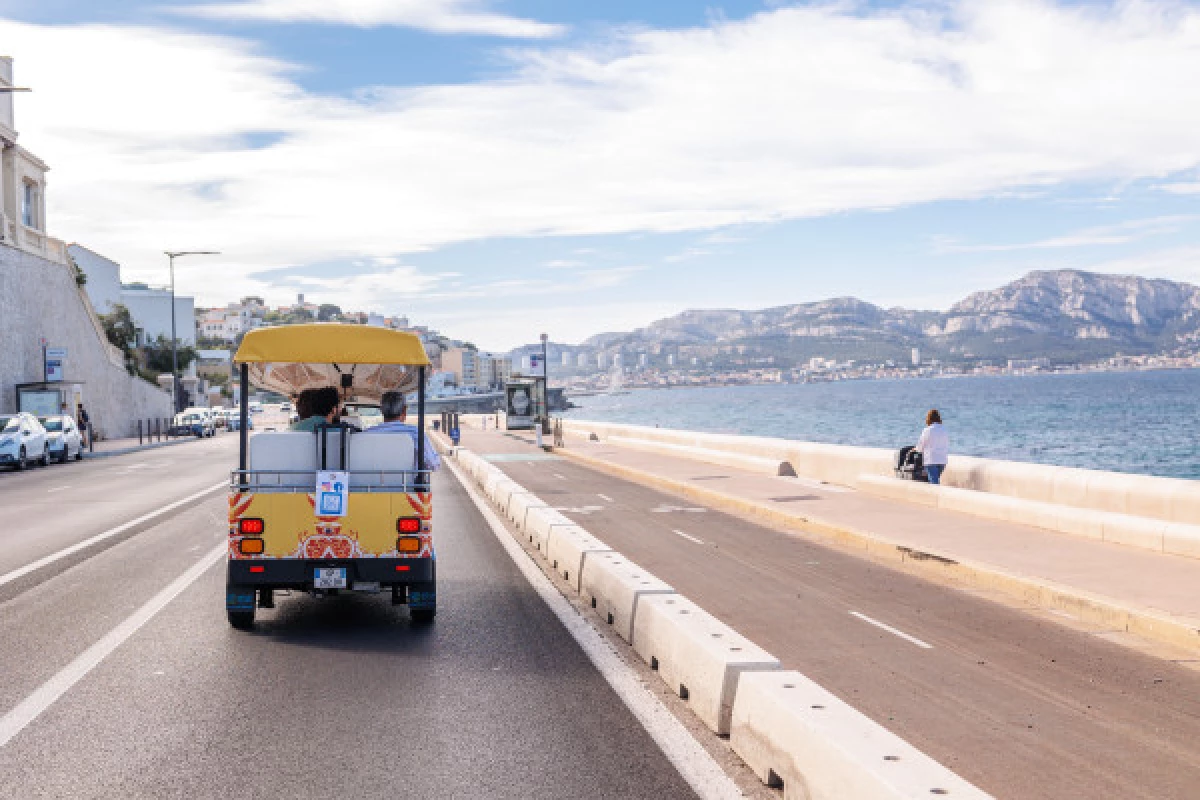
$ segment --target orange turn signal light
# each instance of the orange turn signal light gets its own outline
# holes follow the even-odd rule
[[[264,553],[264,544],[262,539],[242,539],[239,543],[239,549],[241,553],[255,555]]]
[[[421,540],[417,537],[399,537],[397,541],[397,551],[401,553],[416,553],[420,551],[421,547]]]
[[[412,534],[419,533],[420,529],[420,518],[399,518],[397,521],[397,532],[404,534]]]
[[[265,524],[263,519],[259,518],[243,518],[239,520],[239,533],[246,535],[261,535],[265,529]]]

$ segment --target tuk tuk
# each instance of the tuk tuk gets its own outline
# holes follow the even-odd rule
[[[328,596],[346,592],[390,592],[393,604],[407,604],[414,622],[430,623],[436,614],[436,561],[432,530],[430,471],[425,468],[425,375],[430,363],[420,340],[415,334],[367,326],[322,323],[255,329],[246,334],[234,358],[240,373],[239,463],[230,481],[226,608],[230,625],[241,630],[253,627],[256,608],[273,608],[276,589]],[[311,388],[336,387],[343,405],[377,403],[385,391],[417,392],[416,438],[403,433],[368,433],[344,422],[317,423],[312,431],[267,431],[250,436],[250,385],[292,396]]]

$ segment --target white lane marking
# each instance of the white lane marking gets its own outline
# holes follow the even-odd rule
[[[47,493],[52,493],[65,490],[71,488],[71,485],[63,485],[65,486],[54,487],[46,490]]]
[[[654,508],[650,509],[651,513],[673,513],[677,512],[692,513],[706,513],[708,509],[700,507],[682,507],[666,504],[661,504]]]
[[[200,491],[116,527],[103,532],[4,574],[0,576],[0,586],[7,584],[56,561],[74,554],[95,544],[122,533],[138,525],[164,515],[186,504],[227,486],[225,481],[214,486]]]
[[[447,460],[448,465],[507,553],[531,585],[572,636],[589,659],[687,782],[702,800],[728,800],[744,797],[737,786],[680,722],[640,681],[636,673],[620,659],[610,643],[577,612],[516,542],[497,516],[456,464]]]
[[[224,542],[213,549],[156,595],[24,699],[0,719],[0,747],[7,745],[10,741],[142,627],[176,597],[227,554],[228,545]]]
[[[604,494],[598,493],[597,496],[606,501],[610,503],[615,502],[612,498]]]
[[[933,646],[917,638],[868,616],[855,611],[850,611],[851,615],[901,638],[924,649],[932,649]]]
[[[582,515],[588,515],[594,512],[603,511],[605,507],[599,506],[583,506],[581,507],[554,507],[554,510],[567,513],[572,513]]]
[[[684,538],[698,544],[705,544],[702,540],[688,534],[682,531],[676,529],[672,529],[672,532],[683,538]]]
[[[567,478],[560,474],[556,473],[552,473],[555,478],[562,480],[567,480]]]

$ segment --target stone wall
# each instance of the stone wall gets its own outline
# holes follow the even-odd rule
[[[136,435],[137,419],[171,417],[171,398],[167,392],[139,378],[128,375],[121,354],[108,341],[85,293],[76,285],[73,268],[0,244],[0,413],[17,410],[16,384],[39,382],[43,377],[41,338],[51,346],[68,348],[64,383],[80,383],[85,407],[98,434],[106,439]]]

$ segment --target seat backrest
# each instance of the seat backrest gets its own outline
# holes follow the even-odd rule
[[[415,447],[411,435],[399,433],[367,433],[355,434],[350,438],[348,456],[351,488],[371,486],[398,485],[404,477],[397,474],[381,475],[380,471],[391,473],[415,470]]]
[[[315,481],[316,462],[315,441],[313,433],[298,431],[264,432],[253,435],[249,439],[248,462],[249,471],[262,473],[302,471],[315,474],[311,481]],[[312,482],[302,475],[257,474],[251,478],[251,486],[276,486]]]

